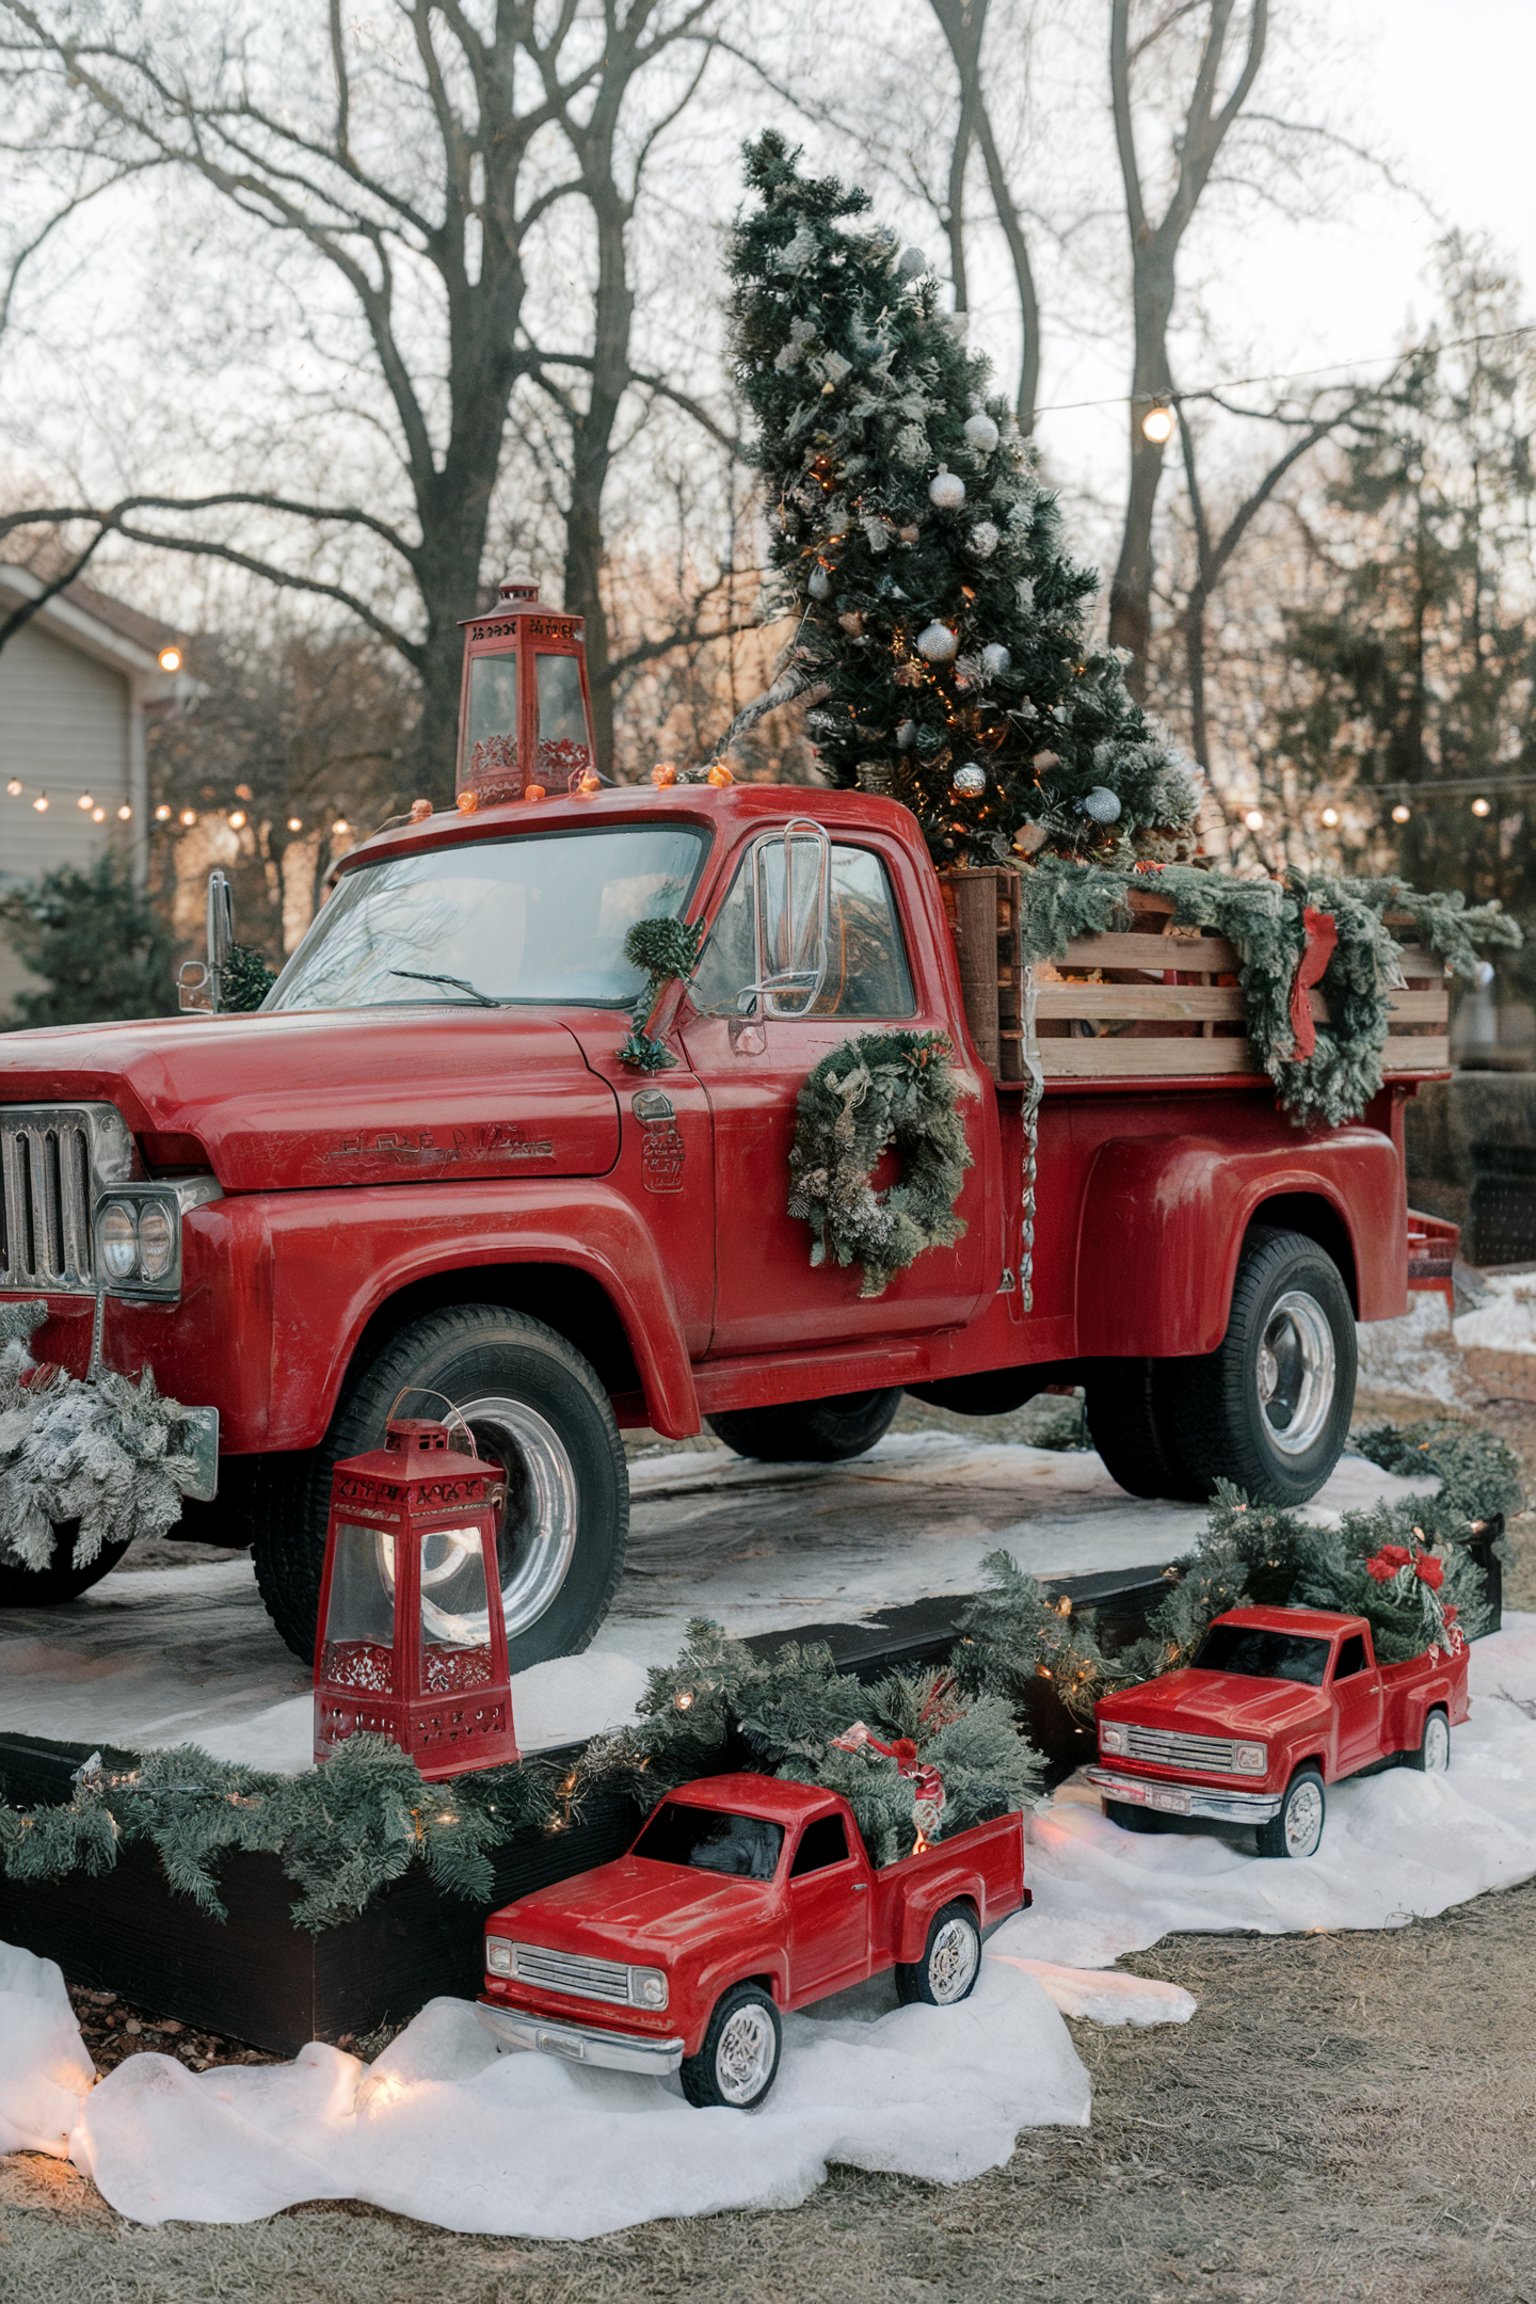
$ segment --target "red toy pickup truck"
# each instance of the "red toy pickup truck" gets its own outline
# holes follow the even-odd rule
[[[694,1781],[656,1806],[627,1857],[524,1896],[491,1916],[485,1941],[486,1985],[479,2012],[499,2042],[619,2070],[679,2074],[692,2104],[750,2109],[769,2093],[780,2061],[781,2015],[894,1968],[902,1999],[950,2006],[970,1994],[979,1972],[982,1931],[1031,1901],[1023,1879],[1023,1820],[1016,1812],[965,1830],[877,1871],[871,1866],[849,1805],[836,1793],[745,1772]]]
[[[962,1414],[1006,1412],[1049,1385],[1084,1384],[1095,1445],[1134,1494],[1201,1497],[1220,1475],[1278,1503],[1308,1498],[1331,1472],[1349,1427],[1356,1320],[1402,1314],[1409,1280],[1402,1103],[1445,1059],[1440,963],[1404,952],[1408,1028],[1387,1043],[1388,1081],[1358,1125],[1298,1130],[1251,1064],[1230,946],[1218,937],[1148,932],[1089,938],[1035,989],[1034,1049],[1018,1020],[998,1031],[1000,921],[1013,873],[936,874],[913,815],[874,793],[691,784],[505,793],[509,761],[580,758],[579,626],[538,608],[535,594],[470,625],[460,810],[387,828],[340,860],[335,888],[260,1011],[11,1034],[0,1040],[0,1294],[47,1300],[35,1354],[85,1373],[99,1292],[101,1358],[220,1420],[219,1492],[180,1532],[252,1550],[265,1604],[296,1654],[312,1651],[332,1465],[377,1444],[394,1404],[456,1408],[506,1479],[501,1555],[512,1670],[582,1647],[600,1624],[621,1573],[629,1513],[621,1425],[684,1437],[706,1422],[738,1453],[775,1460],[854,1457],[881,1438],[907,1389]],[[883,1023],[950,1036],[972,1162],[957,1204],[964,1237],[922,1254],[876,1298],[860,1295],[860,1271],[811,1262],[811,1230],[787,1209],[797,1094],[818,1061]],[[623,952],[630,924],[669,911],[708,928],[694,981],[664,991],[651,1028],[676,1061],[650,1077],[620,1060],[642,984]],[[0,1564],[0,1607],[69,1599],[113,1565],[121,1545],[76,1570],[67,1534],[41,1573]],[[1045,1073],[1036,1125],[1028,1064]]]
[[[1148,1830],[1159,1815],[1255,1826],[1261,1856],[1302,1858],[1313,1854],[1322,1840],[1326,1810],[1325,1786],[1393,1760],[1433,1773],[1449,1766],[1450,1728],[1468,1718],[1468,1647],[1455,1633],[1453,1654],[1434,1649],[1395,1665],[1378,1666],[1365,1618],[1297,1608],[1244,1607],[1215,1618],[1190,1666],[1099,1701],[1096,1712],[1101,1765],[1088,1770],[1110,1819],[1130,1830]]]

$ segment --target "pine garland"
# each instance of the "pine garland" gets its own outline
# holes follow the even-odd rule
[[[624,956],[631,965],[645,973],[648,982],[636,1005],[636,1020],[617,1053],[620,1063],[650,1074],[675,1067],[678,1058],[648,1030],[665,984],[692,977],[709,924],[704,919],[688,926],[669,914],[633,923],[625,939]]]
[[[1019,875],[1024,959],[1059,960],[1073,940],[1131,925],[1130,893],[1137,888],[1171,899],[1175,923],[1217,931],[1237,948],[1249,1043],[1289,1115],[1300,1124],[1338,1125],[1359,1115],[1382,1086],[1390,1002],[1401,949],[1387,916],[1406,916],[1414,936],[1464,979],[1474,976],[1480,947],[1519,945],[1520,927],[1494,903],[1469,908],[1460,893],[1422,895],[1396,879],[1356,879],[1292,872],[1285,881],[1247,880],[1198,867],[1171,865],[1149,873],[1134,873],[1044,856]],[[1333,917],[1339,937],[1320,986],[1330,1011],[1310,1059],[1296,1060],[1290,1012],[1291,991],[1306,942],[1304,912],[1310,907]]]
[[[768,132],[746,149],[746,177],[758,205],[738,219],[730,247],[732,346],[740,383],[758,427],[754,457],[765,477],[774,572],[764,614],[794,614],[797,631],[772,694],[816,696],[805,725],[835,783],[849,787],[871,754],[893,773],[895,795],[917,814],[937,864],[1007,861],[1018,835],[1107,860],[1176,853],[1195,818],[1196,790],[1181,755],[1128,694],[1122,654],[1089,645],[1086,612],[1098,579],[1065,553],[1059,510],[982,356],[965,351],[926,263],[886,231],[857,224],[870,205],[863,191],[804,175],[784,138]]]
[[[84,1381],[55,1366],[38,1367],[31,1359],[27,1339],[47,1318],[46,1303],[27,1301],[0,1306],[0,1562],[39,1572],[53,1563],[60,1529],[75,1525],[72,1564],[82,1568],[99,1557],[104,1547],[163,1535],[181,1516],[184,1496],[197,1484],[198,1468],[189,1438],[189,1411],[159,1393],[149,1369],[136,1380],[107,1369]]]
[[[954,1209],[972,1158],[958,1110],[959,1095],[974,1092],[952,1066],[953,1046],[943,1033],[894,1030],[859,1035],[818,1062],[798,1096],[796,1132],[790,1154],[789,1213],[812,1228],[811,1264],[861,1265],[860,1297],[878,1297],[894,1276],[930,1247],[954,1245],[966,1230]],[[877,1193],[870,1179],[886,1151],[894,1150],[903,1162],[900,1181]]]

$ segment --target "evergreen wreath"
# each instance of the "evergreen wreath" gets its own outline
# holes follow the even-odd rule
[[[952,1068],[953,1046],[943,1032],[896,1030],[859,1035],[822,1059],[808,1076],[797,1100],[797,1125],[790,1156],[789,1213],[812,1227],[811,1264],[861,1265],[860,1297],[879,1297],[894,1276],[929,1248],[954,1245],[966,1231],[954,1208],[972,1158],[958,1110],[959,1096],[975,1092]],[[900,1180],[881,1192],[873,1188],[873,1171],[888,1149],[900,1156]]]
[[[1292,872],[1285,881],[1249,880],[1195,866],[1173,865],[1132,872],[1045,855],[1019,874],[1024,960],[1060,959],[1073,940],[1131,926],[1130,893],[1138,887],[1171,900],[1176,924],[1215,930],[1237,948],[1249,1043],[1289,1115],[1298,1123],[1341,1124],[1362,1112],[1382,1085],[1391,993],[1401,948],[1387,921],[1407,920],[1412,934],[1464,980],[1474,977],[1480,947],[1519,945],[1520,927],[1494,903],[1469,908],[1460,892],[1422,895],[1395,878],[1358,879]],[[1330,1009],[1309,1059],[1296,1058],[1290,1010],[1291,991],[1306,942],[1304,915],[1309,907],[1333,917],[1339,936],[1319,986]]]

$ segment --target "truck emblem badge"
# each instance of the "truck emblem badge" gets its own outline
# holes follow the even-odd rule
[[[633,1095],[632,1108],[641,1128],[641,1164],[644,1189],[655,1194],[675,1193],[683,1190],[686,1144],[676,1125],[674,1108],[670,1098],[659,1090],[647,1089]]]
[[[530,1138],[519,1123],[493,1122],[469,1129],[453,1129],[451,1143],[441,1143],[430,1129],[406,1134],[386,1129],[370,1136],[359,1134],[342,1138],[325,1156],[330,1161],[383,1160],[403,1167],[477,1162],[497,1156],[518,1160],[540,1160],[554,1157],[552,1140]]]

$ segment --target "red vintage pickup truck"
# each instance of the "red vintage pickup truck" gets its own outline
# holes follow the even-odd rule
[[[1435,1649],[1395,1665],[1378,1666],[1366,1619],[1300,1608],[1246,1607],[1216,1617],[1190,1666],[1101,1700],[1096,1709],[1100,1763],[1087,1773],[1101,1793],[1106,1816],[1129,1830],[1146,1830],[1161,1816],[1255,1826],[1261,1856],[1310,1857],[1322,1841],[1326,1812],[1325,1786],[1393,1760],[1433,1773],[1449,1766],[1450,1728],[1468,1718],[1468,1646],[1456,1633],[1451,1654]]]
[[[627,1857],[529,1894],[493,1914],[487,1926],[482,2017],[499,2042],[618,2070],[679,2074],[693,2105],[750,2108],[766,2097],[778,2072],[782,2011],[796,2009],[894,1968],[902,1999],[950,2006],[970,1994],[980,1970],[982,1931],[1030,1902],[1023,1876],[1023,1824],[1016,1812],[969,1828],[881,1869],[872,1868],[848,1803],[829,1791],[743,1772],[696,1780],[656,1806]]]
[[[561,705],[551,730],[580,726],[579,631],[524,600],[470,628],[462,774],[473,810],[428,813],[359,845],[262,1009],[0,1037],[0,1296],[47,1300],[35,1354],[83,1373],[97,1319],[101,1359],[220,1420],[219,1496],[184,1519],[183,1534],[252,1549],[266,1606],[296,1654],[312,1648],[332,1465],[377,1443],[394,1404],[457,1409],[505,1474],[504,1598],[513,1670],[584,1646],[602,1620],[622,1568],[629,1510],[621,1426],[688,1436],[704,1423],[745,1456],[833,1460],[873,1446],[907,1390],[963,1414],[1008,1411],[1050,1385],[1084,1384],[1092,1436],[1116,1478],[1137,1494],[1202,1497],[1225,1475],[1255,1495],[1295,1503],[1321,1487],[1343,1447],[1355,1383],[1355,1322],[1402,1314],[1409,1277],[1401,1107],[1445,1061],[1444,1037],[1390,1040],[1387,1083],[1357,1125],[1296,1129],[1251,1064],[1227,945],[1150,932],[1101,938],[1036,993],[1037,1074],[1027,1029],[994,1046],[1000,963],[990,874],[941,883],[910,813],[877,794],[734,785],[594,790],[576,737],[515,727],[531,696]],[[859,1270],[811,1263],[811,1232],[786,1206],[797,1094],[819,1059],[882,1025],[940,1029],[952,1039],[970,1153],[956,1245],[926,1251],[878,1297],[861,1296]],[[708,928],[695,978],[664,993],[651,1028],[676,1061],[650,1077],[620,1060],[642,982],[623,954],[629,925],[667,910]],[[64,1534],[46,1571],[0,1564],[0,1607],[68,1599],[112,1566],[121,1546],[76,1570]],[[502,764],[539,742],[538,759],[578,763],[577,789],[499,798],[473,764]],[[1444,986],[1397,995],[1414,1018],[1443,1015]]]

